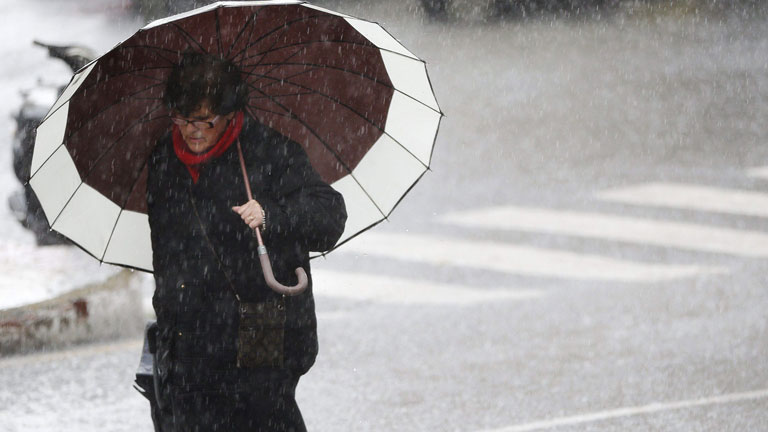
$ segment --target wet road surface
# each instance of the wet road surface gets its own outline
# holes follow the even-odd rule
[[[321,349],[317,364],[299,385],[298,396],[309,430],[431,431],[768,430],[768,352],[766,264],[768,225],[768,126],[768,29],[764,16],[680,15],[674,11],[622,14],[600,20],[535,20],[518,23],[432,23],[410,15],[407,6],[342,5],[352,14],[375,18],[425,60],[445,117],[434,153],[433,168],[383,225],[326,258],[314,261]],[[7,430],[150,430],[147,404],[129,387],[141,344],[138,340],[0,360],[0,424]]]

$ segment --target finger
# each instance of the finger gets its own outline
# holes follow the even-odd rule
[[[251,201],[239,206],[233,206],[232,209],[234,211],[241,215],[242,215],[246,212],[248,212],[253,206],[251,203],[256,201]]]
[[[261,220],[257,218],[248,224],[248,225],[251,229],[255,229],[259,227],[260,226],[262,221]]]

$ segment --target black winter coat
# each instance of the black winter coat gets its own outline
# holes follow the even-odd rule
[[[247,201],[235,142],[222,156],[202,165],[198,182],[194,183],[184,164],[177,158],[169,135],[160,141],[150,158],[147,194],[149,219],[152,235],[153,261],[156,289],[153,301],[160,333],[161,348],[166,350],[179,379],[187,383],[210,375],[215,384],[215,371],[231,372],[236,366],[239,303],[231,290],[236,290],[243,302],[284,301],[285,311],[284,367],[297,376],[306,372],[314,362],[317,352],[316,320],[308,251],[324,251],[332,248],[343,232],[346,214],[342,196],[319,178],[301,146],[247,116],[240,136],[253,196],[265,210],[267,222],[263,237],[269,251],[276,279],[287,286],[297,283],[295,268],[302,266],[309,276],[309,288],[299,296],[282,298],[265,284],[257,253],[257,242],[252,231],[231,208]]]

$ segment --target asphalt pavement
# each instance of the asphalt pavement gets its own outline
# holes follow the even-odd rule
[[[430,171],[385,223],[326,257],[314,260],[321,351],[316,365],[299,385],[298,398],[309,429],[316,431],[695,431],[768,431],[768,333],[766,276],[768,247],[768,127],[763,123],[768,114],[768,31],[765,14],[695,13],[677,9],[639,10],[595,18],[554,19],[550,17],[507,23],[430,22],[402,5],[337,2],[338,7],[354,15],[375,18],[427,63],[444,118]],[[136,339],[0,360],[0,430],[134,431],[151,429],[147,404],[130,386],[142,343]]]

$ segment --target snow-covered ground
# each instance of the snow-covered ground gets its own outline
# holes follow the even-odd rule
[[[71,73],[67,66],[59,60],[49,58],[45,49],[32,45],[33,40],[54,44],[84,44],[101,54],[125,38],[142,25],[138,20],[129,18],[120,0],[3,0],[0,4],[0,15],[4,17],[0,32],[0,75],[3,79],[0,89],[0,166],[5,168],[0,171],[0,310],[42,301],[86,284],[105,279],[121,269],[100,264],[76,247],[57,246],[37,247],[31,233],[22,228],[12,215],[7,204],[8,197],[21,186],[16,179],[11,168],[11,139],[15,126],[12,116],[22,102],[21,92],[39,87],[41,83],[46,86],[56,87],[69,81]]]

